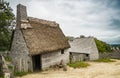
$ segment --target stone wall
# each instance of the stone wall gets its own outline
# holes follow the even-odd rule
[[[100,58],[109,58],[120,59],[120,51],[115,51],[113,52],[101,53],[99,53]]]
[[[17,6],[17,24],[16,29],[22,28],[21,27],[21,21],[23,20],[27,20],[27,15],[26,6],[20,4],[18,5]]]
[[[32,72],[32,61],[30,56],[28,56],[29,52],[29,51],[26,45],[24,38],[23,38],[21,30],[18,29],[16,30],[15,31],[12,44],[11,49],[10,55],[12,59],[12,63],[16,66],[16,71],[30,71],[31,70]]]
[[[64,63],[68,63],[69,61],[69,52],[66,50],[68,49],[64,50],[64,52],[65,53],[61,54],[61,51],[52,52],[50,53],[46,53],[41,55],[42,66],[42,70],[44,70],[48,68],[53,65],[54,65],[58,64],[56,65],[60,64],[60,63],[62,59]]]
[[[10,51],[0,51],[0,55],[5,56],[3,57],[8,56],[9,52]]]

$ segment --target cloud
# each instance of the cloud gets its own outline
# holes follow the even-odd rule
[[[119,32],[120,26],[120,6],[118,5],[120,2],[120,0],[25,0],[27,1],[23,0],[18,1],[17,0],[15,4],[13,0],[9,0],[11,1],[11,5],[14,5],[18,3],[21,3],[26,5],[28,9],[28,15],[30,16],[39,18],[44,19],[55,21],[60,24],[60,26],[65,34],[66,35],[76,36],[80,36],[82,34],[87,36],[91,35],[92,36],[98,37],[97,38],[107,42],[110,43],[120,43],[119,36],[120,30]],[[15,6],[12,7],[15,8]]]

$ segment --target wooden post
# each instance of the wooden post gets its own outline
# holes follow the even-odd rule
[[[21,66],[22,61],[21,63],[21,59],[20,57],[19,67],[18,68],[21,73],[21,69],[22,65]]]
[[[2,59],[0,54],[0,76],[2,73]]]

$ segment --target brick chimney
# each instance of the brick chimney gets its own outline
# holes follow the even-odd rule
[[[21,28],[21,22],[24,22],[22,21],[27,22],[27,15],[26,6],[22,5],[23,4],[18,4],[17,7],[17,26],[16,27],[17,29]]]

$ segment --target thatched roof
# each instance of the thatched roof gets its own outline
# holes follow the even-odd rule
[[[52,21],[49,21],[35,18],[29,17],[27,21],[23,20],[21,20],[21,25],[26,28],[21,28],[21,30],[23,34],[23,36],[25,40],[30,53],[30,55],[34,55],[42,53],[55,51],[68,48],[70,47],[68,42],[65,37],[58,24]]]
[[[93,37],[86,37],[84,38],[77,38],[72,41],[69,42],[71,47],[70,50],[70,52],[80,53],[84,53],[89,54],[92,52],[97,52],[98,54],[98,48],[97,50],[96,44]]]

